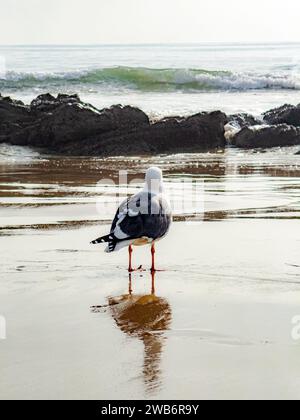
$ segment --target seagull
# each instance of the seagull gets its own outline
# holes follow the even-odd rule
[[[108,245],[105,251],[108,253],[115,252],[127,247],[129,252],[129,265],[128,272],[137,271],[132,268],[132,260],[133,246],[151,245],[152,262],[151,271],[155,273],[155,246],[156,242],[164,238],[169,231],[172,221],[172,214],[170,204],[164,192],[163,177],[162,170],[156,167],[152,167],[147,170],[145,178],[145,185],[142,191],[125,200],[118,209],[111,227],[110,233],[91,242],[92,244],[107,243]],[[142,269],[141,265],[138,270]]]

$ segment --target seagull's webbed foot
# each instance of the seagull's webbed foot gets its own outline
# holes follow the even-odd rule
[[[131,268],[128,269],[129,274],[130,273],[137,272],[142,272],[147,270],[143,269],[143,267],[141,264],[139,267],[135,269]]]

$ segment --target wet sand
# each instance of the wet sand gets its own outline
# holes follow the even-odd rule
[[[117,170],[129,167],[134,178],[154,161],[94,160],[38,158],[24,162],[7,162],[1,165],[0,186],[0,256],[0,314],[5,316],[7,323],[7,340],[0,340],[0,399],[7,399],[77,399],[141,399],[145,398],[248,399],[299,399],[300,369],[298,361],[300,341],[292,340],[292,317],[300,315],[299,210],[299,159],[289,151],[261,154],[227,152],[221,155],[205,155],[176,158],[170,157],[160,160],[168,180],[189,179],[191,175],[205,180],[205,210],[202,222],[185,222],[186,215],[178,213],[169,236],[157,245],[157,264],[166,271],[157,272],[154,279],[148,271],[132,273],[131,279],[126,271],[128,253],[104,254],[101,246],[92,248],[88,242],[108,229],[109,212],[103,217],[97,210],[96,201],[103,196],[101,188],[95,191],[100,172],[106,168],[106,176],[116,179]],[[150,249],[142,248],[134,252],[135,265],[150,266]]]

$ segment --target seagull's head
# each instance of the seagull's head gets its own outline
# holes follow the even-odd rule
[[[163,191],[163,176],[162,171],[160,168],[156,167],[152,167],[147,170],[145,180],[145,188],[148,192],[157,193],[162,193]]]

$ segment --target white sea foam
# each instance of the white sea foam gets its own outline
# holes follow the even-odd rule
[[[15,146],[7,144],[3,143],[5,144],[0,144],[0,162],[9,163],[28,162],[39,158],[40,154],[36,151],[35,151],[28,147],[19,146]]]
[[[213,75],[209,74],[196,76],[196,80],[200,83],[204,83],[205,85],[224,90],[232,89],[244,91],[244,90],[275,89],[289,89],[300,90],[300,79],[299,75],[294,75],[280,74],[276,75],[268,74],[236,73],[232,73],[227,75]]]
[[[241,129],[240,125],[236,122],[231,122],[225,125],[225,136],[226,140],[230,143],[233,138]]]

